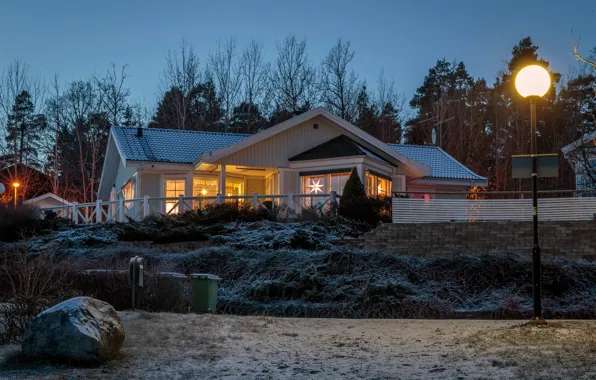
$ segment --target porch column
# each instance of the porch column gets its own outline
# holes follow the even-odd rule
[[[357,168],[357,172],[359,177],[361,181],[364,185],[366,188],[365,175],[364,166],[363,164],[359,164],[356,168]]]
[[[225,190],[226,188],[226,165],[220,165],[219,182],[219,187],[218,192],[223,195],[221,196],[226,196]]]

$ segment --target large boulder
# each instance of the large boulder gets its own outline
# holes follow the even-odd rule
[[[32,358],[88,362],[99,362],[111,359],[117,355],[125,337],[124,329],[120,317],[114,308],[108,303],[88,297],[76,297],[60,303],[40,313],[32,320],[25,333],[22,345],[22,350],[25,355]]]

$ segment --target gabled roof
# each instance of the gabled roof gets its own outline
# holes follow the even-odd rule
[[[243,149],[289,129],[303,122],[318,116],[322,116],[331,121],[350,134],[355,136],[360,139],[365,143],[375,147],[381,152],[393,160],[398,161],[406,165],[411,172],[417,175],[423,176],[430,173],[430,168],[422,163],[412,160],[389,147],[381,141],[326,109],[322,107],[317,107],[274,126],[249,137],[233,145],[205,153],[195,161],[195,165],[202,161],[207,162],[214,162]]]
[[[581,138],[561,148],[562,153],[567,157],[568,153],[569,153],[578,148],[584,145],[589,142],[593,142],[595,146],[596,144],[596,131],[594,131],[594,132],[586,134]]]
[[[47,193],[34,198],[31,198],[23,202],[25,204],[33,204],[44,199],[50,198],[55,200],[65,205],[69,205],[72,203],[52,193]]]
[[[119,150],[125,160],[192,164],[204,152],[229,146],[249,137],[250,135],[242,134],[211,132],[163,129],[153,128],[142,128],[142,137],[137,136],[137,127],[113,126],[112,132]]]
[[[335,158],[354,156],[367,156],[374,159],[391,165],[391,163],[368,150],[350,138],[344,135],[341,135],[290,158],[289,161],[300,161]]]
[[[422,163],[430,167],[433,172],[425,177],[429,178],[452,179],[474,180],[487,181],[484,177],[477,175],[443,150],[436,146],[426,145],[389,144],[388,144],[386,144],[396,151],[412,159]]]

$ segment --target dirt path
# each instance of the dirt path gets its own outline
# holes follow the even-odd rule
[[[485,379],[596,379],[596,321],[551,323],[547,328],[521,327],[514,321],[415,320],[361,320],[307,319],[139,313],[122,313],[127,335],[121,357],[98,368],[74,368],[47,366],[10,367],[0,370],[0,378],[39,378],[60,379],[64,378],[189,379]],[[16,347],[0,346],[0,356],[8,356]]]

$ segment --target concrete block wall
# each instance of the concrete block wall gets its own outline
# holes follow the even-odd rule
[[[381,250],[402,254],[426,257],[433,257],[451,254],[474,253],[510,252],[530,255],[532,246],[532,222],[499,221],[492,222],[401,224],[385,224],[354,240],[351,244],[358,248]],[[557,222],[539,222],[539,241],[543,255],[547,257],[563,257],[596,260],[596,221],[559,221]]]

